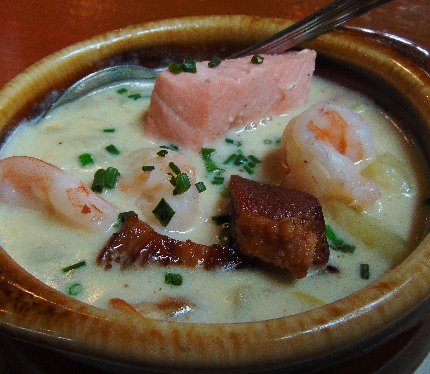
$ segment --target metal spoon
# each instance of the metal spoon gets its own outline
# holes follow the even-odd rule
[[[266,53],[273,54],[283,52],[303,42],[329,31],[351,19],[364,13],[371,9],[391,0],[336,0],[315,13],[307,17],[301,21],[285,29],[269,38],[236,53],[230,56],[230,58],[235,58],[258,53]],[[115,82],[137,80],[143,84],[149,95],[153,85],[154,81],[158,75],[165,67],[151,69],[144,67],[132,65],[120,65],[107,68],[93,73],[81,79],[67,89],[51,106],[42,118],[46,117],[53,109],[70,101],[75,100],[92,91]]]

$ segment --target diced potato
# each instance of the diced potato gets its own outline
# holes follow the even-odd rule
[[[333,201],[326,206],[327,211],[336,224],[357,239],[364,243],[369,249],[377,251],[391,261],[392,265],[396,264],[407,254],[410,249],[405,239],[396,233],[390,230],[385,227],[373,217],[357,211],[339,201]]]
[[[378,157],[365,168],[363,169],[362,174],[364,176],[375,181],[382,188],[393,193],[411,194],[415,189],[412,179],[406,165],[400,161],[393,155],[389,153],[386,153]]]

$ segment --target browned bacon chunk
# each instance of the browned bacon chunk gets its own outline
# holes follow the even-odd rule
[[[229,186],[233,204],[232,232],[234,236],[235,246],[244,254],[289,270],[298,278],[305,277],[309,268],[314,265],[322,265],[328,262],[329,251],[325,231],[325,224],[321,206],[316,198],[309,194],[295,190],[260,183],[237,176],[232,176]]]
[[[174,265],[192,268],[201,267],[208,270],[215,269],[222,269],[227,270],[234,269],[242,265],[243,261],[243,257],[236,251],[232,248],[215,244],[210,246],[195,243],[190,240],[184,241],[180,241],[158,233],[145,223],[139,219],[135,213],[127,217],[119,232],[114,233],[97,258],[97,263],[105,267],[105,269],[110,269],[114,263],[118,263],[121,269],[125,269],[135,265],[144,267],[148,264],[156,264],[162,266]]]

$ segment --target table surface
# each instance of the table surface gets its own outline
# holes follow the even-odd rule
[[[246,14],[250,15],[288,18],[298,20],[330,2],[330,0],[219,0],[215,1],[203,0],[188,0],[184,1],[166,0],[123,0],[3,0],[0,9],[0,87],[33,63],[55,51],[76,42],[103,32],[131,25],[160,19],[196,15]],[[430,51],[430,28],[427,23],[430,12],[430,0],[394,0],[348,23],[351,25],[389,33],[405,38]],[[425,364],[418,370],[423,374],[430,367]]]

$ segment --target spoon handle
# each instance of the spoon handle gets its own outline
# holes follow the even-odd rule
[[[230,58],[235,58],[256,53],[263,53],[272,54],[281,53],[300,43],[311,39],[333,29],[334,28],[353,18],[362,14],[373,8],[391,0],[336,0],[331,3],[317,12],[261,42],[253,45],[230,56]]]

